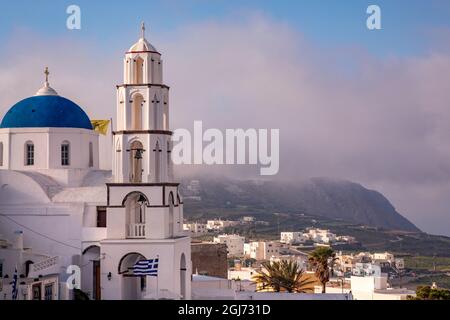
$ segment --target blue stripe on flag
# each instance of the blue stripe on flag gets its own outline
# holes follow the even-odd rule
[[[158,268],[158,263],[159,259],[150,259],[148,260],[141,260],[135,263],[135,265],[131,268],[133,272],[133,274],[138,275],[142,275],[157,276]]]
[[[12,300],[17,300],[18,292],[17,282],[18,278],[18,273],[17,268],[16,266],[15,271],[13,276],[12,293]]]

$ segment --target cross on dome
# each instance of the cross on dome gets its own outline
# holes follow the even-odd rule
[[[141,27],[141,38],[144,39],[145,39],[145,33],[146,27],[145,29],[145,24],[146,23],[142,22]]]
[[[37,91],[36,96],[54,96],[58,95],[56,91],[52,88],[50,87],[49,82],[49,77],[50,73],[48,67],[45,67],[44,74],[45,74],[45,78],[44,87],[43,87]]]
[[[46,76],[46,81],[44,82],[48,83],[48,77],[50,73],[48,69],[48,67],[46,67],[44,73]]]

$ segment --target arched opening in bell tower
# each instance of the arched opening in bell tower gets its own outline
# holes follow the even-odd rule
[[[143,80],[144,76],[143,77],[144,65],[144,60],[140,57],[139,57],[134,60],[134,84],[143,84]]]
[[[126,222],[127,230],[126,230],[128,238],[145,238],[146,234],[145,226],[145,222],[146,208],[149,204],[147,197],[141,192],[133,192],[128,194],[123,201],[123,205],[125,206],[126,210]]]
[[[186,264],[186,260],[185,255],[186,254],[182,253],[180,261],[180,291],[181,299],[186,299],[186,270],[187,272]]]
[[[131,129],[134,130],[142,130],[142,110],[144,98],[141,94],[135,94],[132,101],[131,118]]]
[[[174,235],[174,197],[172,192],[170,192],[169,197],[169,237],[173,237]]]
[[[159,141],[157,141],[156,144],[154,151],[153,149],[155,156],[155,182],[159,183],[160,181],[161,183],[161,154],[162,152]]]
[[[170,181],[172,181],[172,169],[171,148],[170,141],[167,141],[166,151],[166,161],[167,175],[167,179]]]
[[[130,167],[129,165],[130,171],[130,178],[129,176],[130,183],[141,183],[142,181],[142,171],[143,173],[142,164],[143,152],[145,151],[141,142],[139,141],[133,141],[135,142],[131,143],[130,150],[130,160],[129,158]]]
[[[159,113],[159,103],[158,98],[155,93],[153,100],[152,99],[153,107],[153,129],[155,130],[159,130],[159,125],[158,121]]]

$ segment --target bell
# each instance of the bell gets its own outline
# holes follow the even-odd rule
[[[134,157],[136,159],[142,159],[142,151],[143,153],[142,149],[137,149]]]

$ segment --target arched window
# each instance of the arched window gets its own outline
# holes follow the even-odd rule
[[[61,165],[64,166],[69,166],[70,164],[70,145],[68,141],[64,141],[61,145]]]
[[[91,142],[89,142],[89,167],[93,167],[94,166],[93,151],[93,143]]]
[[[142,130],[142,108],[144,99],[143,99],[142,95],[138,94],[136,94],[133,98],[132,108],[131,123],[131,129],[134,130]]]
[[[25,263],[25,275],[28,277],[30,271],[30,267],[33,263],[34,265],[34,262],[30,260],[27,260]]]
[[[24,161],[26,166],[33,166],[34,164],[34,143],[31,141],[29,141],[25,143],[25,161]]]
[[[0,142],[0,166],[3,166],[3,144],[4,143]]]

